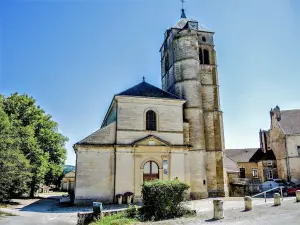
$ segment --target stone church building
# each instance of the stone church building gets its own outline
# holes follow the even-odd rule
[[[155,179],[172,180],[177,177],[190,185],[189,192],[192,199],[206,198],[210,196],[223,196],[228,193],[223,171],[223,156],[224,144],[222,112],[220,108],[216,53],[214,49],[213,32],[203,27],[196,20],[187,18],[183,9],[181,19],[172,27],[165,32],[163,44],[160,49],[161,55],[161,70],[162,90],[144,81],[114,96],[100,129],[74,145],[76,155],[75,204],[92,201],[113,202],[116,194],[122,194],[126,192],[134,192],[136,202],[140,200],[142,182]]]

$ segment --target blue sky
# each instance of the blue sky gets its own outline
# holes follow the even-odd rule
[[[160,58],[159,49],[162,43],[165,30],[176,23],[180,16],[181,4],[179,0],[63,0],[0,0],[0,93],[7,95],[16,92],[29,94],[34,97],[39,105],[59,123],[61,132],[69,138],[67,163],[75,165],[75,156],[72,145],[99,128],[113,95],[140,82],[144,75],[149,83],[161,87],[160,72]],[[219,71],[221,106],[224,113],[225,142],[226,148],[236,148],[259,147],[258,132],[260,128],[268,129],[269,125],[269,110],[278,104],[282,109],[300,108],[299,90],[300,78],[299,66],[300,62],[300,0],[188,0],[185,5],[187,17],[195,18],[201,24],[215,32],[215,41]]]

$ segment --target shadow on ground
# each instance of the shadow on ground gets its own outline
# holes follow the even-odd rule
[[[49,213],[50,209],[58,205],[58,200],[53,199],[49,198],[46,199],[42,198],[20,209],[20,211],[34,212],[43,213]]]

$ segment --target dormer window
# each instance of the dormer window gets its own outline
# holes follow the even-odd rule
[[[148,110],[146,114],[146,130],[151,131],[156,131],[157,129],[157,122],[156,113],[152,110]]]
[[[188,28],[192,30],[198,30],[198,22],[190,21],[188,23]]]

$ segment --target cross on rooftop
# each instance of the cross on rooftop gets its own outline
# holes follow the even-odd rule
[[[187,2],[184,0],[180,0],[182,3],[182,7],[181,12],[182,10],[181,17],[182,18],[186,18],[184,7],[184,2]]]

